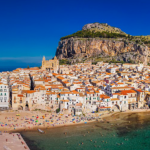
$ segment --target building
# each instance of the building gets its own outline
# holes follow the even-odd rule
[[[7,84],[0,83],[0,109],[8,109],[9,107],[9,88]]]
[[[44,55],[42,62],[42,70],[45,70],[53,72],[51,73],[58,71],[59,67],[59,61],[55,55],[54,59],[50,60],[46,60]]]

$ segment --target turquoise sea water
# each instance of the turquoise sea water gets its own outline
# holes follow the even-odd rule
[[[95,150],[99,149],[104,150],[150,150],[150,113],[140,113],[124,114],[120,113],[122,114],[116,114],[111,117],[107,118],[105,122],[96,122],[87,124],[64,127],[54,128],[45,130],[47,134],[41,134],[36,131],[31,131],[21,132],[21,133],[31,150]],[[66,132],[68,134],[63,134]]]

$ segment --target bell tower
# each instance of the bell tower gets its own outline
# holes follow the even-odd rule
[[[46,61],[45,56],[43,56],[42,63],[42,69],[45,69],[45,59]]]

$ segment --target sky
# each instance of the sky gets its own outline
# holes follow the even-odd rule
[[[150,35],[150,10],[149,8],[150,4],[150,0],[0,0],[0,66],[0,70],[7,70],[8,68],[33,66],[40,66],[43,55],[48,59],[50,59],[54,57],[60,38],[67,35],[71,34],[82,29],[85,24],[97,22],[102,23],[107,23],[112,26],[120,28],[123,31],[129,34],[134,35]]]

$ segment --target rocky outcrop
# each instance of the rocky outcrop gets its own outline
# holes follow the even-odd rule
[[[113,57],[120,61],[121,60],[128,62],[129,59],[135,62],[135,63],[142,62],[146,65],[147,64],[148,52],[148,47],[144,45],[140,45],[132,42],[127,41],[123,39],[110,39],[90,38],[70,38],[68,39],[67,39],[60,41],[56,53],[57,58],[61,59],[68,58],[74,59],[78,59],[82,60],[83,58],[98,57],[96,56],[105,57]]]
[[[127,34],[120,29],[115,27],[113,27],[111,26],[106,23],[90,23],[85,25],[82,27],[82,30],[94,30],[95,32],[100,31],[101,32],[105,31],[114,33]]]
[[[94,23],[90,23],[92,24],[87,24],[83,26],[82,30],[87,30],[92,28],[96,28],[101,30],[102,29],[106,29],[103,27],[105,26],[103,25],[108,26],[107,22],[106,24]]]

